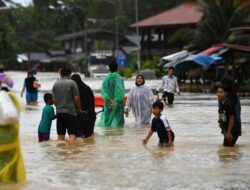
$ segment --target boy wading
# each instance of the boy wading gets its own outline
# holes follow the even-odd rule
[[[174,76],[174,67],[173,69],[172,67],[168,69],[168,75],[163,77],[162,82],[162,83],[157,90],[157,92],[161,89],[163,89],[164,90],[162,98],[166,105],[168,103],[169,105],[173,104],[174,100],[174,93],[176,93],[180,94],[179,88],[178,85],[177,77]],[[168,102],[166,102],[166,97],[168,100]]]

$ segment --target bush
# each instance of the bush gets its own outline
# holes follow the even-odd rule
[[[120,67],[118,71],[120,75],[126,78],[131,78],[132,76],[132,69],[127,67],[121,67],[121,69]]]

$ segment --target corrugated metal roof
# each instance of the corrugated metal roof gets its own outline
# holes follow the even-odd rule
[[[215,46],[214,46],[203,51],[198,54],[207,55],[211,55],[218,52],[225,47],[222,45],[219,46],[219,45]]]
[[[189,3],[184,3],[179,6],[156,15],[143,20],[138,22],[138,27],[144,27],[161,26],[180,25],[191,24],[195,24],[199,22],[202,16],[202,14],[199,10],[199,6],[198,5],[194,3],[188,2]],[[135,24],[130,25],[130,27],[136,27],[137,23],[133,23]]]

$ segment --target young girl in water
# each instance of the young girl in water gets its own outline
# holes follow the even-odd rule
[[[36,87],[34,85],[35,82],[37,82],[37,79],[33,76],[33,72],[32,71],[28,71],[27,76],[27,78],[25,78],[22,91],[21,92],[21,97],[23,97],[23,94],[26,88],[26,98],[27,104],[33,104],[37,102],[38,96],[38,91]]]
[[[175,136],[172,130],[166,117],[167,116],[165,116],[161,114],[163,110],[164,106],[163,102],[157,101],[153,104],[152,108],[153,107],[152,111],[155,117],[154,117],[152,121],[152,125],[146,137],[143,141],[143,144],[146,145],[151,136],[152,136],[153,132],[157,132],[159,139],[159,146],[166,147],[172,147],[173,145],[174,140]]]
[[[224,136],[224,140],[223,145],[226,146],[233,147],[235,144],[237,140],[240,135],[240,127],[236,121],[236,114],[235,109],[232,102],[228,97],[228,89],[224,86],[220,86],[217,90],[217,95],[220,105],[221,105],[218,112],[219,112],[219,118],[218,123],[219,121],[219,126],[221,129]]]

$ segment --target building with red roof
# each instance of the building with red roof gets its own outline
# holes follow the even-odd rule
[[[137,25],[141,28],[163,27],[167,27],[167,28],[171,27],[182,26],[188,25],[186,26],[195,25],[201,20],[202,14],[199,10],[199,8],[197,4],[189,2],[186,3],[184,3],[179,6],[166,11],[151,17],[145,19],[133,24],[128,27],[132,27],[131,28],[138,26]]]
[[[167,42],[174,33],[179,30],[183,28],[195,28],[202,17],[202,13],[201,13],[197,4],[191,2],[187,2],[178,6],[156,15],[145,19],[133,24],[128,27],[132,28],[139,27],[141,36],[141,51],[143,59],[148,58],[154,55],[158,55],[160,56],[169,54],[177,51],[181,49],[181,45],[177,44],[173,47],[173,46],[170,47]]]

